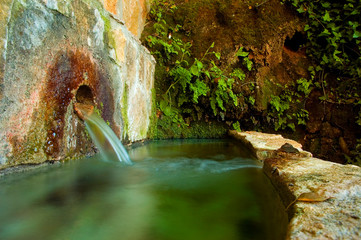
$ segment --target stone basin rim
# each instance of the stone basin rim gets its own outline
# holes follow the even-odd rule
[[[230,130],[229,135],[247,145],[258,159],[264,162],[263,170],[270,180],[279,194],[285,207],[292,204],[287,211],[289,217],[289,221],[286,239],[361,239],[361,168],[354,165],[344,165],[326,161],[313,157],[312,154],[302,149],[302,145],[293,140],[283,138],[281,135],[270,134],[250,131],[246,132],[239,132],[235,130]],[[295,201],[300,195],[306,193],[313,193],[320,197],[321,201]],[[280,147],[286,143],[289,143],[299,150],[298,154],[291,153],[287,153],[280,151]]]

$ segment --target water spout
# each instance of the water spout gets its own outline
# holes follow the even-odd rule
[[[84,121],[87,129],[94,143],[99,150],[103,158],[108,161],[113,161],[116,157],[119,161],[128,165],[131,165],[132,163],[127,152],[121,142],[112,130],[102,118],[97,115],[94,111],[94,107],[91,105],[79,103],[75,103],[74,108],[79,117]]]

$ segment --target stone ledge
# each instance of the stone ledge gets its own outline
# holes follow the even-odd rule
[[[361,168],[353,165],[343,165],[326,161],[312,157],[312,155],[302,150],[302,146],[293,140],[285,139],[282,136],[255,132],[241,132],[231,131],[230,135],[240,140],[251,148],[259,159],[264,161],[264,165],[263,169],[279,193],[286,209],[289,204],[291,206],[287,209],[290,220],[287,235],[287,239],[361,239]],[[301,154],[278,155],[277,150],[285,143],[289,143],[299,150]],[[317,194],[321,199],[312,199],[308,202],[304,201],[296,201],[293,205],[292,202],[302,194],[311,192]]]
[[[300,152],[300,156],[305,157],[312,157],[311,153],[302,150],[302,145],[299,143],[293,140],[283,138],[281,135],[263,133],[251,131],[241,132],[237,132],[236,130],[232,130],[228,133],[233,137],[240,140],[249,147],[258,159],[262,161],[273,156],[274,152],[283,146],[284,144],[289,143]]]

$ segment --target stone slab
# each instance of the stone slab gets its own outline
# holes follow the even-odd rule
[[[293,140],[283,138],[281,135],[271,134],[252,131],[240,132],[235,131],[237,130],[231,130],[229,134],[233,137],[240,140],[246,144],[253,152],[259,160],[264,160],[272,156],[274,152],[278,149],[283,145],[287,143],[291,144],[295,148],[299,151],[301,156],[306,157],[311,157],[312,155],[311,153],[302,150],[302,145],[299,143]]]
[[[230,134],[253,148],[253,150],[264,162],[263,172],[268,176],[280,195],[290,220],[286,239],[361,239],[361,168],[353,165],[343,165],[326,161],[309,156],[305,156],[301,154],[279,154],[279,148],[286,142],[291,144],[305,154],[300,144],[288,139],[283,139],[280,135],[276,135],[252,132],[239,133],[233,130]],[[301,198],[297,202],[296,198],[312,193],[313,198]]]

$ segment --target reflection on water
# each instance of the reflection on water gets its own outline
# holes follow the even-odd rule
[[[286,226],[286,219],[277,195],[263,174],[258,162],[249,158],[247,151],[239,148],[238,142],[215,140],[213,141],[162,141],[154,142],[129,150],[129,154],[135,165],[125,167],[113,162],[103,162],[96,157],[74,161],[30,171],[22,175],[14,174],[0,178],[0,239],[183,239],[281,239],[285,231],[281,226]]]

